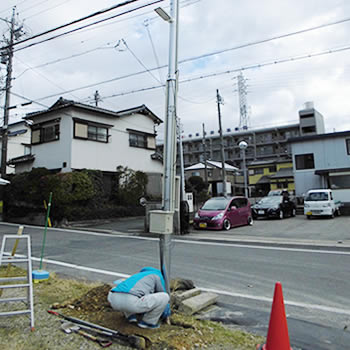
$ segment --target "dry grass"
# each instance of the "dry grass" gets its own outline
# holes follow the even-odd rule
[[[61,313],[102,325],[108,328],[115,329],[127,334],[136,334],[147,337],[151,342],[150,349],[169,350],[206,349],[211,350],[226,349],[255,350],[256,344],[264,342],[262,338],[244,332],[231,330],[216,322],[198,320],[192,317],[174,313],[171,318],[171,325],[163,324],[158,330],[145,330],[127,323],[120,313],[114,311],[110,308],[106,299],[110,285],[61,278],[51,273],[49,280],[34,285],[35,323],[35,332],[30,331],[29,318],[24,316],[4,317],[0,318],[0,349],[23,350],[46,350],[97,349],[101,348],[98,344],[77,334],[65,334],[60,329],[61,323],[59,318],[46,312],[52,304],[58,303],[66,307],[57,310]],[[108,349],[114,350],[130,348],[122,345],[115,343]],[[0,306],[0,311],[6,308],[13,307],[9,302]],[[12,268],[10,273],[18,275],[18,269]],[[0,267],[0,276],[4,275],[5,269]],[[5,289],[3,297],[10,291]]]

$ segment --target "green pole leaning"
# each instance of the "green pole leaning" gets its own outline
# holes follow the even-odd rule
[[[52,192],[50,192],[48,205],[47,210],[45,225],[44,235],[43,240],[41,252],[40,265],[39,270],[43,269],[42,268],[42,263],[44,252],[45,244],[46,240],[46,236],[48,223],[50,211],[52,198]]]

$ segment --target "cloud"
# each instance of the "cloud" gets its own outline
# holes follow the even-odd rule
[[[332,131],[336,121],[338,130],[349,130],[348,115],[349,107],[348,98],[350,86],[346,78],[349,68],[347,62],[348,51],[299,60],[293,58],[347,46],[350,21],[313,31],[222,53],[180,64],[179,71],[180,79],[199,78],[179,85],[178,113],[182,121],[186,134],[201,132],[203,122],[208,130],[218,130],[216,95],[217,88],[225,100],[222,110],[223,128],[233,128],[239,124],[239,109],[236,77],[240,68],[263,65],[259,68],[243,70],[248,86],[246,98],[251,110],[250,123],[252,128],[271,123],[283,124],[298,121],[298,112],[306,101],[314,101],[316,108],[324,115],[327,131]],[[124,79],[116,78],[168,63],[169,25],[154,13],[153,8],[160,5],[168,11],[169,0],[151,7],[143,9],[85,30],[23,50],[15,52],[13,75],[18,78],[13,81],[12,91],[50,106],[59,96],[41,100],[46,96],[112,79],[113,81],[77,91],[63,96],[92,102],[93,93],[98,89],[102,98],[101,107],[117,110],[145,104],[161,118],[165,117],[165,90],[157,88],[130,94],[128,92],[154,87],[166,81],[167,67]],[[180,11],[179,42],[179,61],[235,47],[343,19],[350,9],[350,3],[343,0],[278,1],[270,0],[258,2],[254,0],[240,1],[216,1],[203,0],[195,2],[182,1]],[[112,0],[98,1],[86,0],[83,8],[72,1],[60,2],[40,3],[29,0],[17,7],[20,20],[25,19],[26,26],[35,34],[115,4]],[[121,38],[125,40],[130,50],[120,51],[114,47]],[[0,13],[3,18],[11,15],[8,5],[0,4]],[[54,60],[59,62],[19,74],[25,70]],[[12,111],[11,120],[19,118],[26,110]],[[26,111],[43,108],[33,104]],[[24,102],[12,95],[12,103]],[[0,29],[5,32],[7,24],[0,22]],[[235,68],[237,72],[218,74]],[[148,3],[142,0],[137,5]],[[5,74],[4,65],[0,73]],[[127,93],[118,97],[107,97]],[[41,15],[33,15],[45,10]],[[287,62],[279,63],[283,59]]]

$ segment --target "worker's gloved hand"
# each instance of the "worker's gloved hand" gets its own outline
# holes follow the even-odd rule
[[[161,316],[162,319],[168,319],[166,318],[170,317],[171,313],[170,304],[167,304]]]

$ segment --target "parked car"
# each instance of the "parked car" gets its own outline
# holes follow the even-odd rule
[[[215,197],[206,201],[194,217],[194,228],[199,229],[214,229],[219,230],[223,229],[228,230],[232,227],[243,225],[252,225],[253,222],[251,210],[251,206],[247,198],[243,197]]]
[[[340,208],[341,202],[334,199],[332,190],[326,189],[317,189],[308,191],[305,197],[304,202],[304,213],[309,220],[313,216],[327,216],[333,219],[335,215],[340,215]]]
[[[254,220],[260,217],[273,218],[277,218],[282,219],[288,216],[292,216],[292,217],[296,215],[296,205],[288,196],[284,195],[278,196],[271,196],[263,197],[259,202],[252,206],[252,213]]]
[[[286,189],[276,189],[274,190],[270,190],[267,195],[268,196],[279,196],[286,195],[290,197],[295,195],[294,194],[293,191],[289,191]]]

